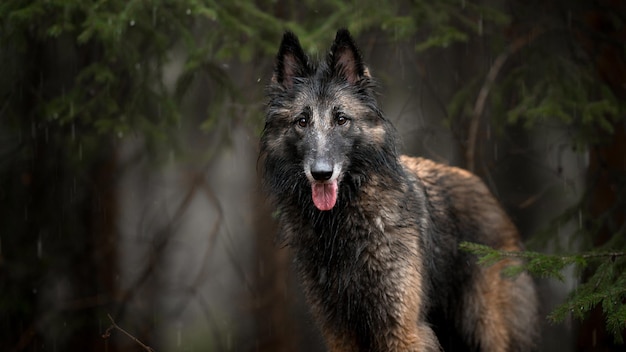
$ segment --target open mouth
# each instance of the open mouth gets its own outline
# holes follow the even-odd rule
[[[327,211],[332,209],[335,205],[337,200],[338,188],[338,183],[337,179],[329,180],[330,181],[320,182],[315,181],[311,184],[312,190],[312,198],[315,206],[321,211]]]

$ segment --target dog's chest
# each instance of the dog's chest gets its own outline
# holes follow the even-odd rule
[[[339,219],[327,219],[327,224],[334,224],[334,226],[310,228],[299,235],[305,237],[296,247],[296,263],[305,277],[305,285],[322,294],[333,291],[347,300],[364,294],[362,292],[378,292],[374,288],[382,286],[381,291],[393,291],[393,280],[403,275],[411,258],[415,257],[417,247],[406,242],[406,230],[389,221],[389,216],[379,213],[373,216],[344,217]]]

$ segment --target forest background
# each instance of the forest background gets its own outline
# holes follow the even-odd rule
[[[323,57],[338,28],[350,28],[379,86],[381,106],[400,132],[404,152],[467,168],[482,177],[518,225],[529,250],[524,256],[539,285],[542,304],[541,351],[585,351],[622,349],[626,324],[626,126],[626,3],[618,0],[487,1],[451,0],[342,1],[238,0],[31,1],[5,0],[0,3],[0,283],[0,351],[230,351],[323,351],[323,346],[290,270],[289,249],[275,242],[276,227],[264,195],[260,191],[257,170],[258,139],[263,126],[265,89],[283,31],[294,30],[312,57]],[[469,245],[468,249],[482,255],[486,264],[509,254]]]

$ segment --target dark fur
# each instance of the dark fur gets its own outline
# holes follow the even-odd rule
[[[479,267],[474,257],[457,249],[460,241],[471,241],[509,250],[518,250],[520,246],[517,231],[497,202],[478,178],[463,170],[438,164],[425,159],[400,156],[397,150],[397,136],[393,127],[378,108],[371,78],[352,39],[346,30],[340,30],[326,59],[316,65],[305,55],[295,35],[286,33],[281,44],[269,92],[269,102],[260,155],[265,185],[277,207],[282,233],[294,251],[296,264],[309,303],[331,351],[426,351],[437,350],[526,351],[532,348],[536,334],[536,298],[532,280],[524,274],[512,279],[500,276],[500,269],[511,262],[502,262],[489,268]],[[329,211],[318,211],[312,200],[310,170],[320,165],[333,165],[333,175],[339,175],[336,205]]]

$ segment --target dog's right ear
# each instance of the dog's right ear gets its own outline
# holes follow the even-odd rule
[[[337,31],[335,40],[331,48],[328,59],[330,67],[332,68],[335,75],[344,79],[349,83],[353,85],[362,80],[371,78],[368,69],[364,64],[360,53],[352,37],[347,29],[341,29]]]
[[[308,60],[304,52],[296,35],[289,31],[284,34],[277,56],[274,73],[271,82],[279,84],[288,89],[293,88],[294,80],[298,77],[303,77],[307,75],[308,71]]]

